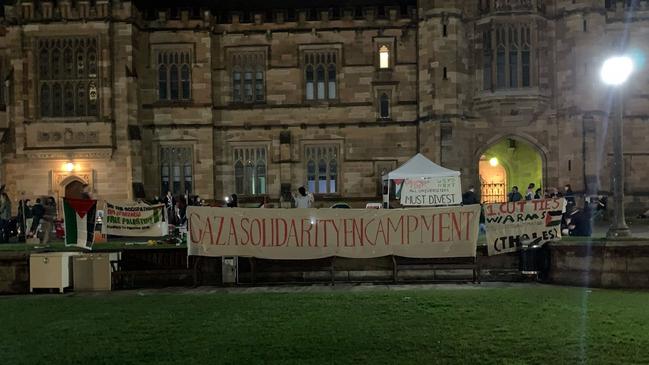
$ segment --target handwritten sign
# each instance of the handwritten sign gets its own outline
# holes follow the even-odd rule
[[[479,205],[462,207],[406,209],[393,210],[381,209],[374,210],[362,209],[264,209],[188,207],[187,214],[189,224],[188,255],[211,256],[248,256],[273,259],[311,259],[335,256],[355,258],[370,258],[391,255],[424,258],[451,257],[475,257],[479,218]]]
[[[124,236],[134,236],[157,237],[168,235],[167,223],[163,222],[164,205],[151,205],[132,203],[134,204],[115,204],[107,202],[106,205],[104,221],[102,227],[102,233],[106,234]]]
[[[400,203],[405,206],[440,206],[461,204],[462,200],[461,193],[461,185],[459,177],[453,176],[451,177],[436,177],[417,179],[406,179],[403,183],[403,187],[401,188]]]
[[[560,239],[561,235],[560,226],[565,199],[549,199],[489,204],[484,205],[486,229],[486,236],[488,248],[488,255],[519,251],[524,241],[533,244],[541,244],[548,241]]]

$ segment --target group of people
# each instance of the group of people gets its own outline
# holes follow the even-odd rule
[[[507,202],[515,202],[523,200],[534,200],[548,198],[565,198],[568,204],[575,204],[575,196],[570,184],[566,184],[564,187],[564,192],[559,192],[557,188],[547,189],[543,192],[541,188],[535,188],[535,183],[530,183],[524,196],[519,191],[518,186],[513,186],[511,191],[508,195]]]
[[[36,236],[41,233],[42,242],[47,243],[52,229],[54,220],[56,216],[56,202],[53,197],[41,198],[37,198],[32,206],[31,199],[23,199],[18,202],[17,214],[16,218],[12,216],[12,205],[11,200],[5,190],[4,185],[0,187],[0,242],[8,242],[10,237],[15,234],[19,234],[19,240]]]

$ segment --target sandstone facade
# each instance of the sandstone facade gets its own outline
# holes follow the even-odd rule
[[[279,1],[251,2],[235,7],[229,3],[175,4],[173,8],[129,1],[20,1],[5,6],[0,25],[0,71],[4,79],[0,112],[0,177],[13,199],[43,195],[63,196],[66,184],[76,179],[88,183],[98,199],[130,200],[143,195],[150,198],[169,187],[217,200],[236,191],[246,201],[265,195],[277,201],[283,192],[310,185],[322,207],[340,199],[357,204],[380,200],[380,175],[420,152],[444,166],[462,171],[463,185],[478,184],[478,160],[489,147],[508,137],[533,145],[543,160],[543,186],[571,184],[576,192],[610,192],[610,122],[611,95],[598,79],[599,64],[621,45],[641,56],[649,54],[649,1],[541,0],[511,1],[396,0],[392,1],[316,1],[301,10]],[[640,208],[648,202],[649,132],[649,72],[641,64],[624,91],[626,187],[630,206]],[[75,74],[60,82],[89,82],[89,88],[71,86],[84,102],[56,116],[57,85],[43,95],[43,72],[42,41],[53,41],[48,66]],[[97,49],[69,50],[55,42],[71,38],[97,40]],[[513,58],[499,59],[500,29],[516,29],[516,41],[503,41]],[[96,52],[96,66],[87,59],[71,59],[74,70],[66,69],[66,52],[88,58]],[[517,70],[500,80],[500,61],[508,68],[517,63]],[[387,67],[381,68],[380,49],[388,49]],[[487,57],[493,57],[492,71],[485,75]],[[89,114],[96,107],[96,115],[77,115],[80,107]],[[319,64],[325,66],[320,84]],[[73,163],[73,172],[64,164]],[[96,87],[96,98],[89,95]]]

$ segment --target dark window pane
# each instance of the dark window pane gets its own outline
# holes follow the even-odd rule
[[[44,80],[49,79],[50,73],[49,74],[50,69],[49,58],[49,51],[47,48],[43,48],[40,52],[39,60],[40,76],[41,80]]]
[[[316,71],[317,83],[317,98],[323,100],[321,99],[325,99],[325,71],[324,66],[320,65],[321,66],[318,66]]]
[[[318,192],[322,193],[326,193],[327,191],[327,165],[326,161],[322,160],[320,160],[318,164]]]
[[[504,48],[499,48],[497,54],[497,87],[499,88],[503,88],[506,86],[505,69],[505,53]]]
[[[169,74],[170,86],[170,97],[168,97],[172,100],[178,100],[179,98],[178,71],[178,67],[176,65],[172,65],[170,68]]]
[[[252,72],[245,72],[244,75],[244,93],[245,101],[248,102],[252,102],[253,100],[252,78]]]
[[[167,69],[165,65],[160,65],[162,66],[159,66],[158,76],[159,82],[158,89],[159,87],[159,99],[162,100],[166,100],[167,98],[167,90],[168,86],[167,82]]]
[[[62,89],[60,84],[56,83],[53,85],[52,98],[52,116],[57,117],[63,116],[62,115],[62,102],[63,94]]]
[[[237,194],[243,194],[244,192],[244,176],[243,165],[241,161],[237,161],[235,165],[235,190]]]
[[[331,99],[335,99],[336,97],[336,69],[334,65],[330,65],[328,71],[328,98]]]
[[[388,95],[384,93],[384,94],[381,95],[380,100],[380,117],[383,118],[389,118],[389,107],[390,101]]]
[[[75,96],[74,87],[72,83],[67,83],[65,84],[64,95],[64,112],[65,116],[74,116],[75,112],[74,108],[74,104]]]
[[[77,115],[82,116],[88,115],[87,114],[86,105],[87,105],[87,101],[88,97],[86,92],[86,88],[85,83],[81,82],[77,84],[77,96],[76,105]]]
[[[522,51],[522,86],[525,87],[529,87],[530,85],[530,51],[526,49]]]
[[[182,98],[185,99],[189,99],[190,97],[190,76],[189,67],[187,64],[183,65],[181,71],[182,93]]]
[[[236,70],[233,74],[233,99],[235,102],[239,102],[242,100],[241,97],[241,73],[237,71]]]
[[[41,93],[40,97],[41,116],[46,117],[50,117],[51,115],[51,100],[50,89],[49,85],[45,84],[42,84],[41,87],[40,91]]]
[[[518,87],[518,54],[517,50],[510,50],[509,58],[509,62],[510,70],[509,68],[510,84],[510,88],[514,88]]]
[[[314,78],[313,67],[309,65],[306,69],[306,99],[309,100],[313,100],[314,98]]]

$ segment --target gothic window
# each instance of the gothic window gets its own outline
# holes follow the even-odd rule
[[[390,57],[390,53],[389,49],[386,45],[382,45],[379,49],[379,68],[384,69],[386,69],[390,67],[389,59]]]
[[[337,98],[337,84],[336,51],[331,51],[313,52],[309,51],[304,54],[305,66],[305,94],[306,100],[333,100]]]
[[[235,186],[235,193],[242,195],[262,195],[266,194],[267,164],[267,153],[265,145],[255,147],[240,147],[234,148],[233,154],[234,158]]]
[[[157,56],[158,99],[162,101],[191,100],[191,59],[189,50],[159,50]]]
[[[339,175],[338,146],[334,145],[315,145],[305,147],[305,151],[307,184],[306,184],[308,191],[322,194],[331,193],[335,193],[339,191],[338,183]]]
[[[390,99],[387,93],[382,93],[379,99],[379,114],[381,119],[389,119],[390,115]]]
[[[482,35],[483,57],[483,90],[527,87],[531,86],[531,33],[529,25],[519,24],[505,26],[497,26],[493,32],[490,30],[485,30]],[[495,40],[495,53],[492,45]]]
[[[167,191],[171,191],[175,195],[183,195],[187,193],[191,193],[194,189],[193,178],[193,152],[191,147],[175,146],[166,146],[160,148],[161,194],[164,195]]]
[[[78,117],[97,116],[98,108],[97,85],[98,81],[97,68],[97,38],[72,37],[69,38],[39,39],[37,43],[38,53],[38,84],[40,113],[41,117]]]
[[[264,52],[241,52],[233,55],[231,60],[232,66],[232,99],[234,103],[261,103],[265,102],[265,61],[266,57]]]

